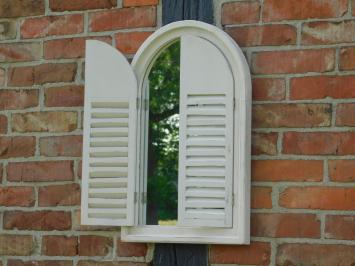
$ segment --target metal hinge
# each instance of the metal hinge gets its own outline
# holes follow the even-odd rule
[[[236,108],[236,100],[237,99],[233,98],[233,110],[237,109]]]
[[[137,203],[138,201],[138,192],[134,192],[134,203]]]

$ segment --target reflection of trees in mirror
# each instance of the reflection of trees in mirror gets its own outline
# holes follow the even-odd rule
[[[153,66],[148,76],[149,82],[149,116],[148,149],[148,168],[147,207],[147,225],[164,224],[176,222],[177,218],[178,158],[179,136],[179,109],[180,53],[180,42],[175,42],[166,48],[160,53]]]

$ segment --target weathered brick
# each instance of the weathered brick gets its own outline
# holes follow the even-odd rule
[[[123,53],[130,54],[134,54],[145,40],[153,33],[151,32],[128,32],[124,33],[117,33],[115,36],[116,44],[116,48],[122,52]]]
[[[281,192],[280,196],[279,201],[280,206],[287,208],[308,209],[333,210],[355,210],[355,187],[322,187],[314,186],[312,187],[290,187]]]
[[[49,16],[37,18],[30,18],[23,21],[20,29],[21,33],[21,37],[25,39],[28,38],[36,38],[50,36],[66,35],[82,33],[84,29],[84,20],[82,14],[72,14],[74,15],[54,16]]]
[[[119,240],[117,242],[117,255],[121,257],[142,257],[146,256],[147,252],[147,244],[143,243],[135,243],[123,242]]]
[[[302,243],[298,244],[282,244],[278,246],[276,258],[276,266],[295,265],[352,265],[354,262],[355,246],[337,244],[339,245],[314,244]]]
[[[46,235],[48,236],[43,236],[42,241],[42,255],[53,256],[73,256],[77,255],[78,242],[78,238],[75,236],[64,236],[50,235]]]
[[[53,206],[65,206],[80,205],[80,185],[76,184],[67,184],[65,185],[55,185],[40,187],[38,193],[38,204],[40,207]]]
[[[241,47],[258,46],[288,45],[296,44],[296,31],[295,27],[288,25],[264,25],[262,26],[233,27],[227,27],[226,31]]]
[[[355,154],[355,132],[285,132],[283,140],[283,154],[292,154],[315,155],[350,155]]]
[[[252,96],[254,101],[269,101],[267,100],[276,101],[280,101],[285,99],[286,92],[285,89],[285,83],[284,79],[278,78],[257,78],[252,80]]]
[[[252,132],[252,154],[255,155],[260,155],[264,154],[269,155],[276,155],[277,153],[277,142],[278,134],[273,132],[269,133],[258,133],[254,132],[253,134]]]
[[[123,0],[123,5],[124,7],[141,6],[154,5],[158,5],[159,1],[160,0]]]
[[[313,49],[309,49],[305,50],[279,51],[274,51],[260,52],[253,54],[252,61],[252,69],[254,73],[263,74],[286,73],[295,73],[318,72],[325,72],[333,70],[335,65],[335,51],[332,49],[321,49],[317,50]]]
[[[309,99],[323,99],[328,97],[336,99],[347,98],[355,98],[355,76],[312,76],[310,77],[306,77],[292,78],[290,81],[290,98],[294,100]]]
[[[35,246],[35,244],[32,236],[28,235],[7,235],[4,234],[0,235],[0,255],[19,256],[27,256],[31,255],[34,250]]]
[[[24,86],[41,85],[47,83],[66,82],[70,82],[75,80],[76,71],[77,67],[76,63],[47,63],[39,65],[35,66],[15,67],[9,69],[8,74],[8,84],[11,86]]]
[[[112,247],[113,246],[113,242],[112,238],[101,236],[87,235],[83,235],[79,237],[79,243],[78,252],[80,256],[103,256],[107,255],[109,251]]]
[[[4,228],[7,229],[30,230],[42,230],[46,231],[55,230],[67,230],[71,228],[71,213],[63,211],[34,211],[30,212],[16,211],[10,212],[4,212]]]
[[[35,147],[36,141],[35,137],[27,136],[20,136],[16,137],[0,137],[0,159],[4,159],[16,157],[29,157],[34,156],[35,152]]]
[[[338,104],[336,108],[336,122],[335,122],[337,126],[355,126],[355,104],[353,103],[341,103],[343,104]]]
[[[1,0],[0,3],[0,18],[11,17],[33,16],[39,15],[43,15],[45,12],[45,1],[43,0],[35,0],[37,1],[29,0]]]
[[[268,237],[288,237],[292,238],[296,237],[305,238],[320,238],[320,222],[316,215],[312,214],[302,214],[280,213],[253,213],[251,216],[251,236]]]
[[[0,162],[0,182],[2,182],[3,172],[3,166]]]
[[[85,10],[96,9],[111,8],[116,6],[117,4],[117,0],[50,0],[49,4],[50,10],[59,12],[66,11]]]
[[[13,186],[11,187],[0,187],[0,205],[3,206],[15,206],[26,207],[33,206],[35,201],[34,189],[31,187],[27,187]]]
[[[355,69],[355,47],[349,47],[345,48],[342,48],[340,51],[339,66],[340,70],[351,70]]]
[[[353,215],[327,215],[326,217],[325,230],[325,234],[326,238],[337,239],[354,240],[355,238],[355,216]]]
[[[270,262],[271,247],[269,243],[263,242],[251,242],[251,245],[212,245],[210,248],[210,255],[209,262],[211,263],[230,264],[234,263],[238,264],[257,265],[268,265]]]
[[[302,44],[324,44],[347,43],[351,43],[355,42],[355,21],[326,22],[312,22],[303,24],[302,31]]]
[[[38,90],[12,90],[8,89],[6,90],[2,89],[1,91],[0,89],[0,110],[22,109],[38,106]]]
[[[126,261],[128,262],[120,261],[87,261],[89,260],[84,261],[80,260],[77,265],[80,266],[149,266],[149,264],[148,263],[140,262],[132,262]]]
[[[268,209],[272,208],[272,201],[271,197],[272,189],[271,187],[252,187],[251,190],[251,208],[256,209],[263,208]]]
[[[263,17],[263,21],[269,22],[269,21],[292,20],[299,20],[313,18],[325,18],[340,17],[344,15],[347,11],[348,5],[348,0],[289,0],[285,1],[281,0],[264,0]]]
[[[328,168],[329,174],[331,181],[338,182],[355,182],[355,160],[329,160],[328,163]]]
[[[252,118],[253,128],[267,128],[290,127],[319,127],[330,126],[331,122],[332,109],[330,104],[261,104],[257,105],[254,105],[252,109]]]
[[[251,23],[255,23],[259,21],[260,13],[260,5],[259,1],[243,1],[241,2],[237,2],[227,3],[223,4],[222,9],[222,25],[234,24]]]
[[[86,40],[97,40],[105,42],[111,45],[112,40],[110,36],[103,36],[101,37],[85,37],[69,38],[53,40],[45,41],[44,46],[44,57],[47,59],[53,59],[74,58],[81,58],[85,56],[85,44]]]
[[[118,29],[138,28],[143,27],[152,27],[156,26],[156,7],[152,6],[144,6],[146,7],[125,8],[108,11],[97,12],[90,15],[89,19],[89,23],[91,31],[95,32],[100,31],[106,31]]]
[[[74,131],[77,127],[77,113],[75,112],[58,111],[52,112],[41,112],[21,113],[17,113],[12,115],[12,130],[15,132],[69,132]]]
[[[0,134],[6,134],[7,132],[7,122],[8,124],[7,117],[4,115],[0,115]]]
[[[45,106],[50,107],[66,107],[79,106],[83,106],[84,102],[84,86],[80,85],[67,85],[65,86],[46,88],[44,92],[45,96],[45,101],[44,99]]]
[[[39,142],[40,144],[40,153],[41,155],[53,157],[54,156],[72,156],[76,157],[81,156],[82,152],[82,136],[55,136],[53,137],[42,137]]]
[[[7,169],[7,177],[9,181],[18,182],[30,182],[53,181],[66,181],[73,180],[74,176],[73,171],[73,161],[44,161],[42,162],[9,162]]]
[[[253,181],[270,181],[274,182],[281,181],[314,181],[322,181],[323,177],[323,162],[319,160],[256,160],[252,160],[252,172],[251,176]]]
[[[17,24],[16,20],[4,20],[0,21],[0,40],[7,40],[16,38],[16,24]]]
[[[5,62],[21,62],[39,60],[41,57],[41,43],[37,42],[38,43],[32,43],[26,42],[28,43],[17,43],[5,44],[7,43],[0,44],[0,63]]]
[[[72,261],[68,260],[50,260],[36,261],[32,260],[26,261],[18,260],[14,260],[10,259],[12,260],[8,260],[8,266],[71,266],[73,265]]]

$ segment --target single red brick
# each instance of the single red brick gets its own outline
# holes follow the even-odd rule
[[[302,44],[326,44],[347,43],[351,43],[355,41],[354,35],[355,29],[355,21],[347,20],[349,21],[333,22],[324,22],[326,21],[318,22],[312,22],[303,24],[302,31]]]
[[[251,236],[268,237],[286,237],[315,238],[320,238],[320,222],[315,214],[310,214],[272,213],[253,213],[251,217]]]
[[[283,154],[293,154],[316,155],[350,155],[355,154],[355,132],[285,132],[283,140]]]
[[[280,0],[265,0],[263,10],[263,21],[269,22],[269,21],[292,20],[299,20],[313,18],[325,18],[340,17],[344,15],[347,11],[348,7],[348,0],[290,0],[286,1]]]
[[[28,261],[16,260],[8,260],[8,266],[71,266],[73,265],[72,261],[68,260],[50,260],[36,261],[32,260]]]
[[[16,157],[29,157],[34,156],[35,152],[35,149],[36,141],[35,137],[27,136],[20,136],[16,137],[0,137],[0,159],[4,159]]]
[[[254,73],[264,74],[285,73],[295,73],[318,72],[325,72],[333,70],[335,65],[335,51],[332,49],[321,49],[317,50],[313,49],[309,49],[305,50],[277,51],[272,51],[260,52],[253,54],[252,63],[252,69]]]
[[[33,16],[40,15],[44,15],[45,11],[45,1],[43,0],[35,0],[37,1],[29,0],[1,0],[0,3],[0,16],[1,18],[12,17]]]
[[[60,39],[45,41],[44,46],[44,57],[47,59],[53,59],[74,58],[80,58],[84,57],[85,53],[85,44],[86,40],[98,40],[107,43],[111,45],[112,40],[110,36],[103,36],[99,37],[82,37],[72,38]]]
[[[269,265],[270,261],[271,248],[270,243],[264,242],[251,242],[251,245],[212,245],[210,248],[209,262],[211,263],[230,264],[234,263],[238,264]]]
[[[328,167],[329,174],[331,181],[340,182],[355,182],[355,160],[329,160],[328,164],[329,168]]]
[[[38,90],[17,90],[4,89],[0,90],[0,110],[22,109],[39,106],[38,105],[39,98],[38,95]]]
[[[159,1],[160,0],[123,0],[123,5],[124,7],[141,6],[154,5],[158,5]]]
[[[119,240],[117,242],[117,255],[121,257],[142,257],[146,256],[147,252],[147,244],[143,243],[135,243],[123,242]]]
[[[278,78],[257,78],[252,80],[252,84],[253,92],[252,90],[253,100],[256,101],[269,101],[267,100],[276,101],[280,101],[285,99],[286,92],[285,91],[285,83],[284,79]]]
[[[16,182],[33,182],[50,181],[69,181],[74,179],[73,168],[73,161],[44,161],[42,162],[9,162],[7,169],[7,177],[9,181]]]
[[[1,234],[0,237],[0,255],[19,256],[30,256],[33,252],[35,248],[35,243],[33,237],[34,236],[26,235],[21,235],[17,234],[15,235]]]
[[[343,104],[338,104],[336,108],[336,122],[335,122],[337,126],[354,126],[355,124],[355,104],[353,103],[341,103]]]
[[[75,236],[68,236],[48,235],[42,237],[42,255],[53,256],[73,256],[77,255],[78,242],[78,238]]]
[[[296,44],[296,31],[295,27],[288,25],[265,25],[263,26],[258,26],[236,27],[227,27],[226,31],[241,47],[258,46],[286,45]]]
[[[223,4],[222,9],[222,25],[248,23],[254,23],[259,21],[260,13],[260,5],[259,1],[244,1],[240,2],[236,2],[228,3]]]
[[[84,100],[84,86],[80,85],[65,85],[65,86],[46,88],[44,92],[45,94],[45,106],[50,107],[66,107],[79,106],[83,106]]]
[[[258,133],[254,132],[253,134],[252,132],[252,154],[255,155],[260,155],[264,154],[269,155],[276,155],[277,153],[277,142],[278,134],[273,132],[269,133]]]
[[[17,113],[12,115],[12,130],[15,132],[22,132],[20,133],[29,132],[69,132],[74,131],[77,127],[77,112],[54,111],[52,112],[41,112],[21,113]]]
[[[50,0],[49,4],[50,10],[59,12],[66,11],[87,10],[94,9],[99,9],[116,7],[117,3],[117,0]]]
[[[251,190],[251,208],[255,209],[259,209],[263,208],[268,209],[272,208],[272,201],[271,197],[272,189],[271,187],[252,187]]]
[[[326,238],[337,239],[354,240],[355,238],[355,216],[353,215],[327,215],[326,217],[325,232]]]
[[[124,8],[107,11],[98,12],[94,13],[89,16],[89,23],[91,31],[95,32],[100,31],[108,31],[118,29],[138,28],[143,27],[156,27],[156,7],[152,6],[144,6],[142,7],[128,8]]]
[[[77,67],[76,63],[49,63],[35,66],[15,67],[9,69],[8,76],[8,84],[11,86],[24,86],[41,85],[47,83],[66,82],[70,82],[75,80],[76,73]]]
[[[313,76],[309,77],[292,78],[290,81],[290,97],[292,100],[311,99],[321,99],[329,97],[334,99],[349,98],[355,98],[355,76]]]
[[[80,205],[80,185],[76,184],[67,184],[65,185],[55,185],[40,187],[38,193],[38,204],[40,207],[55,206],[65,206]]]
[[[13,62],[32,61],[39,60],[41,57],[41,43],[37,42],[35,43],[31,43],[28,42],[24,43],[17,43],[5,44],[7,43],[0,44],[0,62]]]
[[[130,54],[134,54],[145,40],[153,33],[151,32],[128,32],[124,33],[117,33],[115,36],[116,44],[116,48],[122,52],[123,53]]]
[[[261,104],[257,105],[254,105],[252,109],[252,120],[253,128],[267,128],[290,127],[319,127],[330,126],[331,122],[332,110],[330,104]]]
[[[7,122],[8,124],[7,117],[4,115],[0,115],[0,134],[6,134],[7,132]]]
[[[28,38],[36,38],[49,36],[62,35],[66,35],[82,33],[84,29],[84,20],[82,14],[71,14],[73,15],[55,16],[49,16],[37,18],[30,18],[23,21],[20,28],[21,32],[21,37],[25,39]]]
[[[4,228],[7,229],[30,230],[42,230],[46,231],[55,230],[67,230],[71,228],[71,213],[62,211],[34,211],[30,212],[16,211],[9,212],[4,212]]]
[[[87,235],[83,235],[79,237],[79,245],[78,250],[79,256],[106,256],[113,245],[113,241],[112,238],[101,236]]]
[[[282,244],[278,246],[276,258],[276,266],[297,265],[352,265],[354,261],[355,247],[350,245],[332,244],[319,244],[297,243],[292,244]]]
[[[279,205],[286,208],[307,209],[334,210],[355,210],[355,187],[322,187],[314,186],[312,187],[290,187],[281,192],[279,200]]]
[[[313,160],[252,160],[252,172],[251,176],[253,181],[270,181],[274,182],[281,181],[301,181],[299,182],[308,181],[322,181],[323,177],[323,161]]]
[[[54,137],[42,137],[39,142],[40,144],[40,154],[46,156],[72,156],[76,157],[81,156],[82,152],[82,136],[56,136]]]
[[[3,206],[15,206],[26,207],[33,206],[35,201],[34,189],[31,187],[26,187],[14,186],[12,187],[0,187],[0,205]]]
[[[355,69],[355,47],[349,47],[345,48],[342,48],[340,51],[339,66],[340,70],[351,70]]]

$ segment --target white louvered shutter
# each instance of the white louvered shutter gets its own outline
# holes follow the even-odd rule
[[[233,76],[227,61],[219,49],[209,41],[195,36],[182,36],[181,41],[180,99],[179,164],[178,218],[180,226],[231,227],[232,223],[233,179],[233,131],[234,86]]]
[[[81,219],[82,224],[97,225],[134,225],[135,160],[136,128],[136,122],[137,112],[136,108],[137,92],[137,81],[131,68],[125,57],[117,50],[105,43],[97,41],[87,41],[86,46],[85,85],[84,126],[83,155]]]

